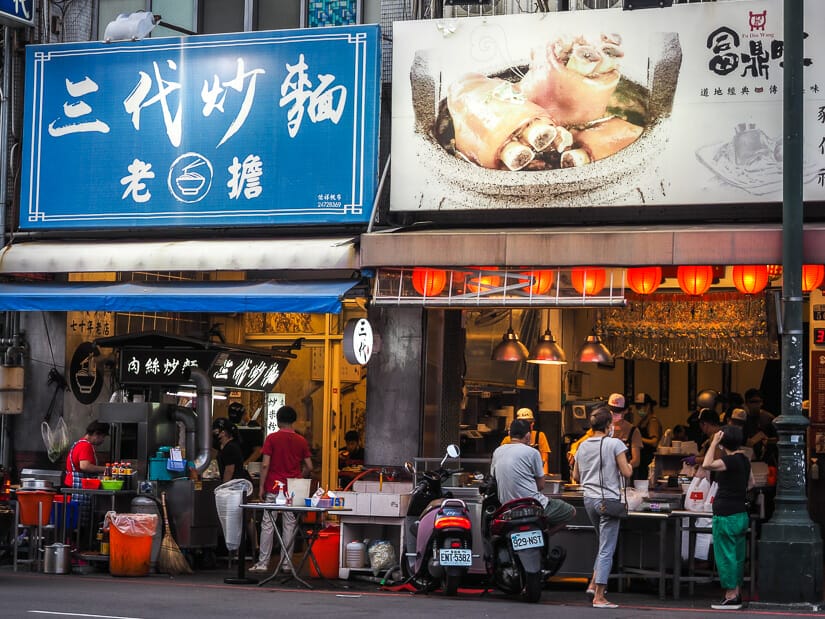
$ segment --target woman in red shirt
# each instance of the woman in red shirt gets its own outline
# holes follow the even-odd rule
[[[87,426],[85,435],[75,443],[69,450],[66,461],[66,474],[64,480],[64,485],[75,488],[82,488],[82,478],[94,477],[105,471],[105,467],[97,464],[95,448],[101,445],[109,434],[109,424],[97,421],[93,421]],[[78,503],[79,517],[79,524],[86,527],[91,519],[91,497],[87,495],[72,495],[72,500]]]

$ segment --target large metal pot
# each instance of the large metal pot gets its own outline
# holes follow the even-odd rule
[[[53,490],[53,485],[51,481],[42,479],[30,478],[21,478],[21,490]]]
[[[71,546],[66,544],[58,543],[50,544],[41,549],[44,554],[44,572],[50,574],[67,574],[71,573]]]

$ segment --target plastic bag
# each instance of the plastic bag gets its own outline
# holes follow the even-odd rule
[[[718,490],[718,486],[717,482],[713,482],[710,486],[705,502],[704,511],[709,512],[713,511],[712,505]]]
[[[642,505],[645,494],[644,492],[635,488],[629,487],[625,489],[625,495],[628,511],[639,511]]]
[[[157,532],[158,514],[126,513],[117,513],[113,511],[106,512],[104,523],[104,529],[108,531],[110,526],[114,526],[123,535],[134,537],[152,536]]]
[[[60,460],[66,453],[70,446],[70,441],[68,429],[63,417],[59,417],[54,429],[52,429],[47,421],[41,422],[41,433],[50,461],[54,463]]]
[[[243,523],[243,510],[240,506],[243,500],[243,494],[250,495],[254,487],[248,479],[233,479],[217,487],[214,491],[217,511],[224,536],[226,548],[230,551],[235,551],[239,549]]]
[[[706,479],[694,477],[690,484],[684,500],[684,507],[687,511],[700,512],[706,511],[705,506],[710,489],[710,482]]]
[[[375,576],[398,565],[395,550],[391,543],[385,540],[378,540],[369,545],[368,552],[370,566]]]

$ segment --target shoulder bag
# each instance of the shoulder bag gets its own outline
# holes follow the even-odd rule
[[[604,493],[603,472],[603,458],[602,451],[604,438],[600,440],[599,455],[599,474],[602,497],[597,506],[597,510],[601,515],[616,518],[625,518],[628,514],[626,501],[622,502],[620,499],[606,498]],[[620,476],[620,488],[624,490],[624,485]]]

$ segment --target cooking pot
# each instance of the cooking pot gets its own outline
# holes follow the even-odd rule
[[[53,485],[51,481],[47,480],[32,478],[21,478],[21,489],[26,490],[53,490]]]
[[[71,546],[66,544],[58,543],[45,546],[42,550],[44,553],[44,573],[53,574],[67,574],[71,573]]]

